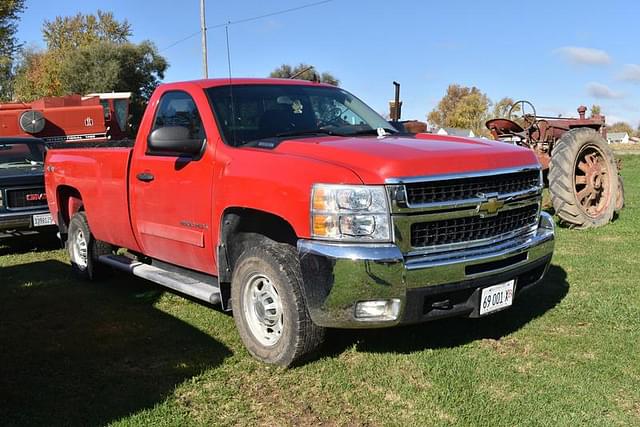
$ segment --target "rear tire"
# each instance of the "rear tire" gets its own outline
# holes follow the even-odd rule
[[[103,264],[99,263],[98,258],[103,255],[107,255],[113,253],[113,247],[106,243],[95,239],[90,230],[85,212],[79,212],[74,215],[70,222],[68,230],[67,248],[71,262],[73,272],[79,279],[90,281],[98,280],[107,276],[111,272],[109,268]]]
[[[238,259],[233,273],[231,294],[232,300],[233,316],[240,336],[249,353],[262,362],[288,368],[319,347],[324,339],[324,329],[314,324],[309,315],[302,289],[303,281],[297,253],[292,246],[264,239],[257,244],[245,250]]]
[[[548,176],[551,199],[556,213],[562,222],[577,228],[589,228],[603,226],[610,222],[616,208],[619,190],[618,172],[613,154],[602,136],[593,129],[585,128],[578,128],[565,133],[553,148]]]

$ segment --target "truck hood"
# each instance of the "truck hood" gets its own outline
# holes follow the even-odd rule
[[[506,143],[475,138],[468,138],[423,134],[412,136],[390,136],[382,138],[370,137],[329,137],[296,139],[284,141],[276,148],[277,152],[311,158],[346,167],[356,173],[365,184],[383,184],[387,178],[400,178],[483,171],[495,169],[537,165],[538,161],[532,151]]]

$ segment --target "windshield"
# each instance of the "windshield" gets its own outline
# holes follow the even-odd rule
[[[0,168],[29,167],[42,164],[44,160],[44,144],[39,144],[27,142],[8,142],[2,141],[0,144]]]
[[[369,134],[377,134],[379,129],[386,129],[386,132],[396,132],[390,124],[364,103],[344,90],[331,87],[295,85],[234,85],[210,88],[207,91],[225,141],[234,146],[242,146],[266,138],[287,138],[320,134],[347,136]]]

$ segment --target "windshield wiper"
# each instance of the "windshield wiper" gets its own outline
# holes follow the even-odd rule
[[[295,130],[279,133],[274,136],[279,138],[284,137],[290,137],[301,136],[316,135],[320,134],[325,135],[340,135],[330,130],[324,129],[315,129],[311,130]]]
[[[391,135],[397,133],[398,133],[398,131],[390,128],[374,128],[362,130],[347,134],[350,136],[367,135],[375,135],[379,136],[380,135],[380,131],[384,131],[387,135]]]

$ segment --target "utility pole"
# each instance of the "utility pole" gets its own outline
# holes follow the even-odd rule
[[[208,78],[208,66],[207,43],[207,37],[206,33],[207,31],[206,25],[205,10],[205,0],[200,0],[200,6],[201,36],[202,50],[203,72],[203,76],[205,79]]]

